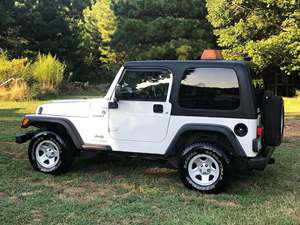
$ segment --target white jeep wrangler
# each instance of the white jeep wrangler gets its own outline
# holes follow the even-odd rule
[[[22,121],[23,129],[31,126],[39,128],[34,132],[30,132],[16,136],[16,143],[23,143],[31,139],[28,151],[30,161],[34,169],[47,173],[58,174],[66,171],[70,168],[76,152],[84,150],[93,150],[131,153],[135,155],[139,153],[161,157],[167,160],[171,158],[179,169],[182,182],[189,188],[204,192],[216,192],[221,190],[232,176],[232,172],[239,169],[254,169],[263,170],[268,163],[273,163],[274,159],[270,157],[275,147],[281,143],[284,124],[284,112],[282,98],[263,92],[256,94],[252,84],[251,73],[246,63],[238,61],[210,60],[196,60],[194,61],[148,61],[128,62],[120,69],[107,93],[104,98],[55,101],[38,107],[35,114],[25,116]]]

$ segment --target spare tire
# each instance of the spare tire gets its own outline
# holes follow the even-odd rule
[[[282,97],[277,96],[268,93],[264,95],[263,108],[263,113],[264,135],[264,140],[266,145],[271,146],[279,146],[281,143],[283,135],[284,127],[284,106]]]

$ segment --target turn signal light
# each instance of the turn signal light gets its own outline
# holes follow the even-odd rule
[[[205,49],[202,54],[201,59],[202,60],[222,60],[223,58],[222,54],[220,50],[209,49]]]
[[[22,120],[21,125],[22,128],[27,128],[29,126],[30,122],[30,120],[26,117],[25,116]]]

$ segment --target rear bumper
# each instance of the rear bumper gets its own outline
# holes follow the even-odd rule
[[[274,159],[271,158],[271,157],[273,153],[275,148],[273,147],[267,147],[256,157],[252,158],[248,158],[247,161],[247,165],[248,169],[253,170],[264,170],[268,163],[269,164],[274,163]]]
[[[19,144],[24,143],[29,140],[32,139],[32,138],[34,134],[34,132],[28,132],[28,133],[16,135],[15,142]]]

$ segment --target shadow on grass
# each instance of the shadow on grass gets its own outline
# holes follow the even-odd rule
[[[152,159],[140,157],[129,156],[125,154],[120,153],[120,154],[115,153],[111,154],[103,152],[96,153],[94,152],[83,152],[74,163],[73,170],[80,173],[92,173],[90,174],[96,173],[110,171],[124,175],[128,174],[128,172],[133,170],[138,171],[142,171],[146,170],[150,168],[156,168],[158,173],[159,169],[167,169],[170,174],[176,174],[177,170],[167,163],[167,161],[162,159]],[[148,170],[148,174],[152,174]],[[162,172],[163,174],[166,172]]]
[[[74,164],[73,171],[78,174],[85,176],[93,176],[103,174],[107,175],[113,179],[133,178],[134,183],[141,179],[147,180],[151,180],[155,179],[159,183],[164,186],[175,186],[184,191],[180,178],[178,170],[169,166],[165,160],[152,160],[141,158],[134,158],[123,155],[113,155],[102,153],[86,153],[79,157]],[[265,196],[260,197],[261,199],[257,199],[254,201],[259,201],[268,196],[289,191],[295,186],[287,186],[289,180],[286,180],[286,183],[282,183],[281,177],[285,176],[286,173],[291,173],[286,170],[282,171],[276,165],[269,165],[265,171],[247,171],[235,173],[234,178],[229,186],[227,187],[226,194],[256,195],[257,194],[263,192]],[[291,176],[291,181],[294,179]]]

